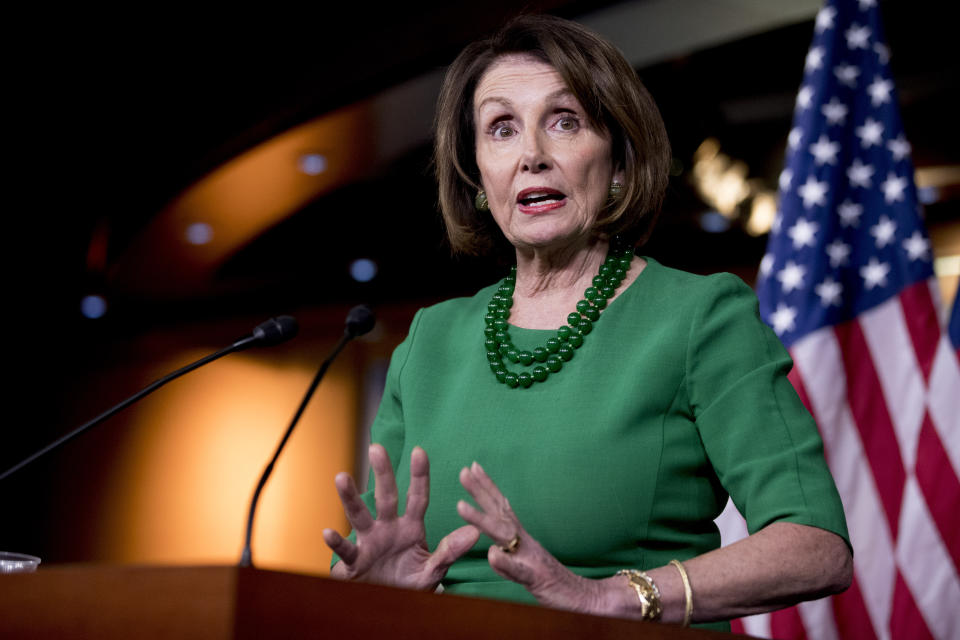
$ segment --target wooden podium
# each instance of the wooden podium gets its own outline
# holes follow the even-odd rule
[[[720,633],[619,619],[590,616],[519,604],[450,595],[441,595],[300,575],[234,567],[129,567],[69,565],[38,570],[35,574],[0,575],[0,638],[269,638],[306,637],[389,640],[541,638],[571,638],[624,640],[631,637],[670,640],[686,640],[731,637]]]

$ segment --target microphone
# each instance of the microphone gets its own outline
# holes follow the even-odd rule
[[[98,425],[122,410],[169,382],[197,368],[231,353],[243,350],[255,346],[273,346],[289,340],[296,336],[298,328],[296,320],[290,316],[280,316],[268,320],[256,326],[252,333],[236,341],[229,346],[181,368],[161,378],[84,424],[18,463],[0,475],[1,481],[37,459],[59,448],[76,437]]]
[[[251,544],[252,532],[256,509],[260,495],[281,453],[312,396],[330,365],[347,343],[351,340],[370,331],[375,324],[375,316],[372,310],[363,304],[350,309],[346,319],[344,333],[328,357],[323,361],[302,400],[286,431],[282,437],[273,456],[266,466],[253,493],[247,519],[244,542],[239,566],[245,568],[253,567]]]
[[[235,342],[233,346],[239,350],[248,348],[252,346],[274,346],[290,340],[298,334],[298,324],[293,317],[284,315],[269,319],[256,326],[250,335]]]
[[[375,316],[371,309],[365,305],[359,305],[351,309],[348,314],[346,320],[346,330],[352,338],[366,334],[375,326]]]

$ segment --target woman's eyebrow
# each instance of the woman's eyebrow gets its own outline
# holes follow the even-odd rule
[[[512,102],[505,98],[500,97],[496,96],[490,96],[481,101],[476,107],[476,110],[479,111],[483,108],[490,103],[496,103],[508,108],[513,106]]]
[[[508,108],[512,108],[513,104],[509,99],[498,96],[487,96],[476,106],[476,110],[479,111],[490,103],[496,103]],[[552,92],[545,97],[545,102],[549,102],[563,98],[572,98],[576,101],[576,98],[570,89],[565,86]]]

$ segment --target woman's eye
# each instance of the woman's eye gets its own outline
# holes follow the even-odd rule
[[[510,126],[504,125],[495,125],[492,130],[493,136],[497,138],[504,138],[511,137],[516,133]]]
[[[557,123],[557,128],[558,128],[564,131],[575,131],[578,127],[579,124],[576,118],[570,117],[566,117],[560,119]]]

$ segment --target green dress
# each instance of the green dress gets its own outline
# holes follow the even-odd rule
[[[648,258],[648,265],[628,289],[609,305],[571,361],[544,383],[514,390],[498,382],[486,362],[483,330],[486,307],[496,286],[418,311],[406,339],[393,353],[380,410],[372,427],[372,441],[382,443],[390,454],[404,503],[412,447],[420,445],[431,462],[431,498],[425,521],[429,547],[464,522],[456,513],[456,501],[470,498],[457,479],[460,470],[476,459],[499,486],[526,530],[573,572],[591,578],[609,577],[622,568],[654,569],[675,558],[682,561],[719,547],[720,537],[714,522],[730,494],[752,533],[777,520],[820,527],[848,538],[840,499],[825,462],[818,430],[786,377],[792,361],[772,331],[759,320],[754,292],[730,273],[702,277],[667,268]],[[476,547],[451,567],[443,583],[446,592],[532,602],[532,597],[522,586],[502,579],[490,569],[486,556],[491,540],[482,536]],[[542,345],[555,331],[509,328],[514,342],[521,349]],[[372,488],[364,497],[373,510]]]

